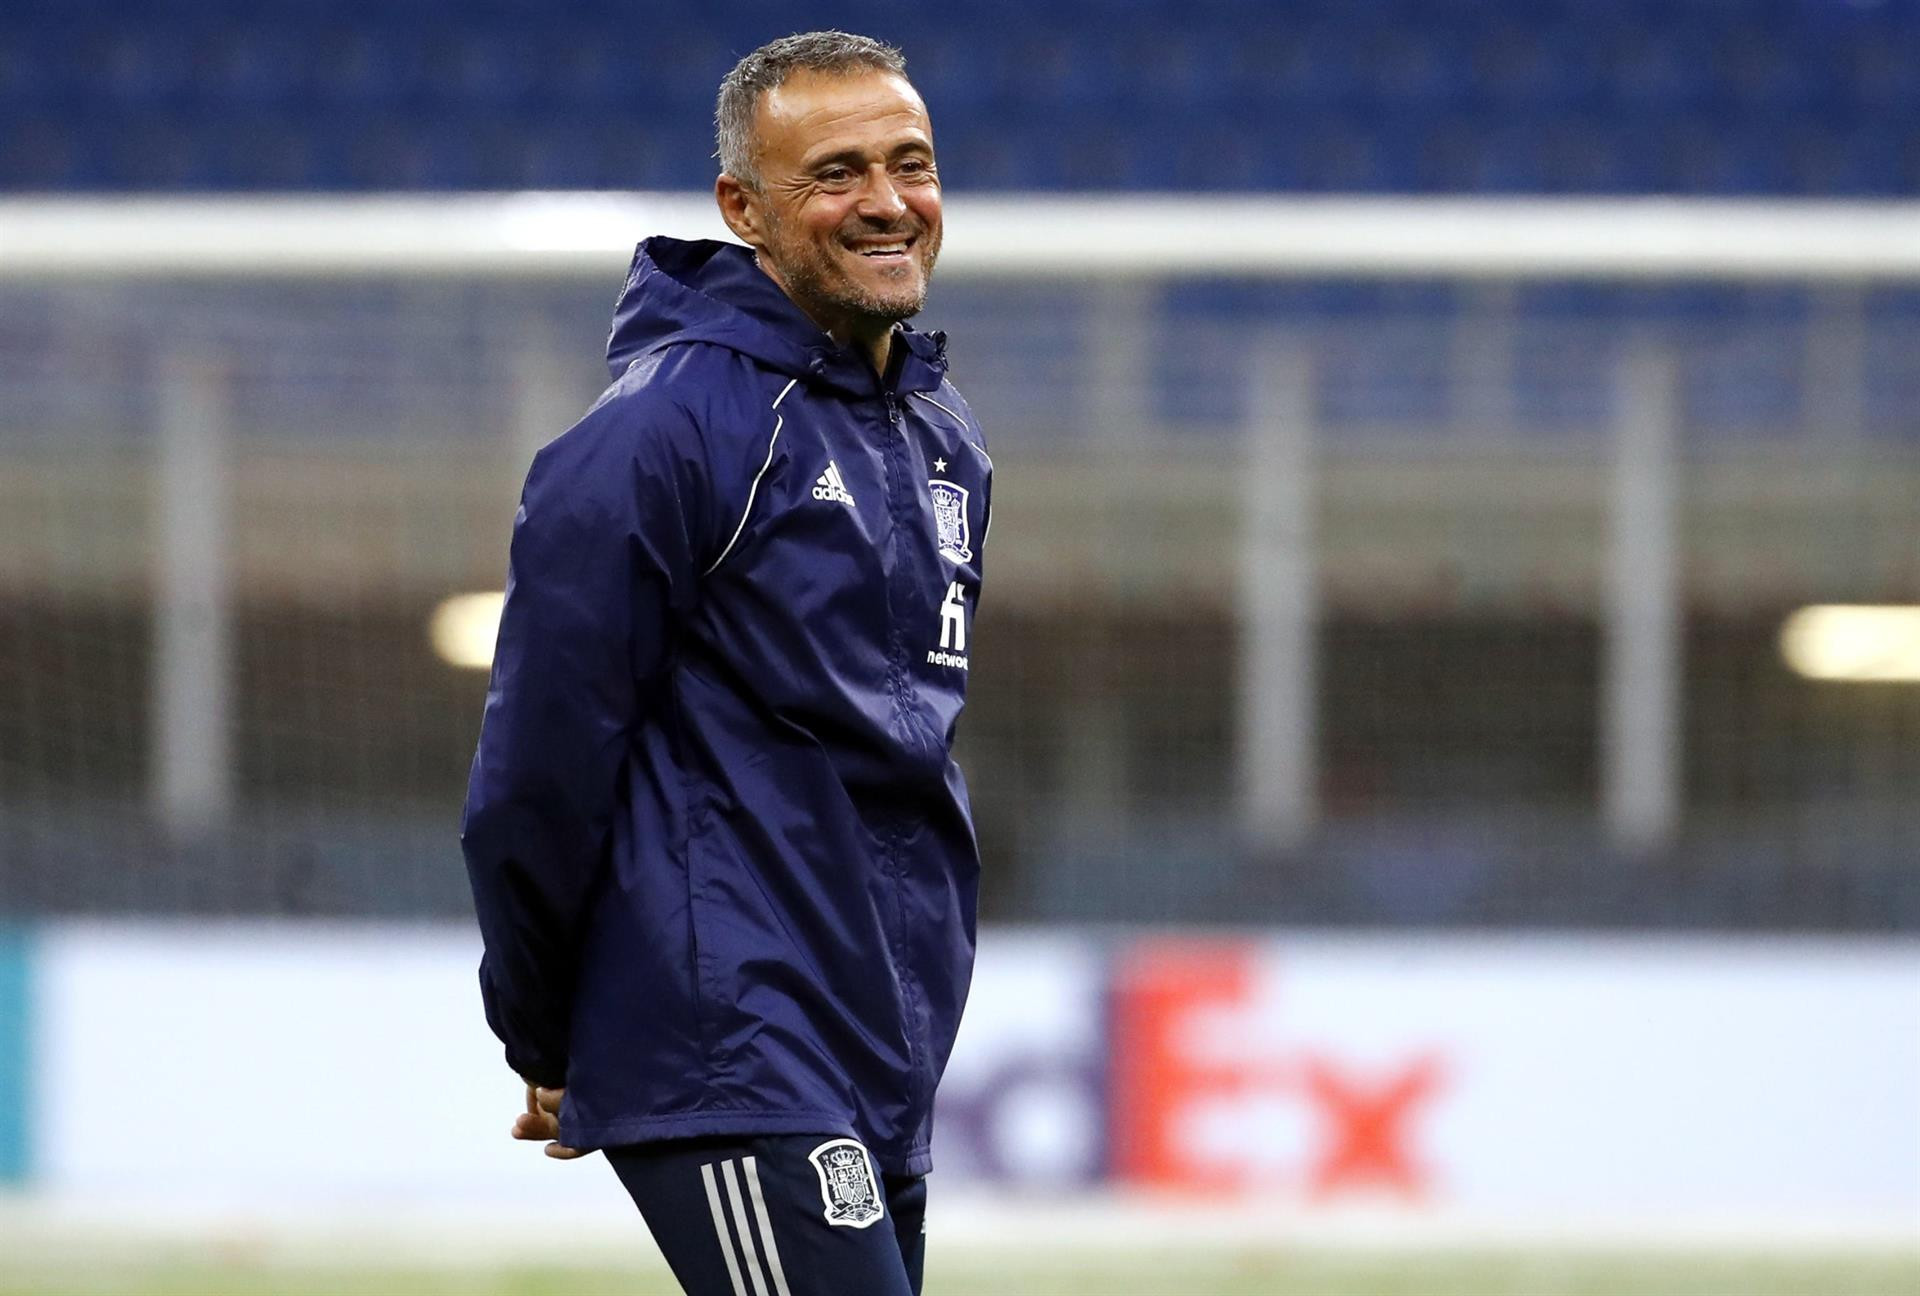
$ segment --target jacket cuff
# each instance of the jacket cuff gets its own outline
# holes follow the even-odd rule
[[[508,1066],[527,1083],[536,1087],[550,1089],[564,1089],[566,1085],[566,1067],[564,1063],[556,1065],[545,1059],[526,1060],[521,1058],[510,1048],[505,1051]]]
[[[546,1088],[564,1088],[566,1083],[567,1061],[564,1049],[542,1048],[528,1039],[526,1033],[514,1028],[520,1024],[492,982],[487,965],[483,959],[479,972],[485,1016],[489,1026],[505,1046],[505,1057],[509,1067],[529,1083]]]

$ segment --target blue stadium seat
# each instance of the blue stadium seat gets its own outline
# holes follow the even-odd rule
[[[531,117],[566,109],[608,110],[630,94],[634,68],[621,50],[598,38],[591,28],[575,23],[556,29],[548,28],[527,53],[535,81],[527,111]]]
[[[1826,99],[1832,67],[1840,51],[1810,33],[1793,33],[1763,26],[1741,26],[1720,35],[1711,54],[1720,102],[1726,106],[1775,114],[1802,111]]]
[[[1350,65],[1360,101],[1385,108],[1445,111],[1469,99],[1471,41],[1467,34],[1448,24],[1430,22],[1426,30],[1384,28],[1367,32],[1358,39]]]
[[[91,190],[99,187],[104,177],[90,165],[96,156],[76,128],[52,114],[28,116],[10,113],[0,124],[0,189],[19,191]]]
[[[1652,185],[1640,132],[1603,113],[1577,111],[1542,119],[1534,140],[1540,159],[1541,179],[1540,192],[1559,195],[1644,192]]]
[[[1781,147],[1791,178],[1785,192],[1810,197],[1892,198],[1901,195],[1899,141],[1884,131],[1856,126],[1836,126],[1815,122],[1790,125],[1781,135]]]
[[[1867,113],[1900,115],[1920,111],[1920,28],[1910,28],[1883,37],[1878,34],[1864,36],[1851,42],[1845,51],[1841,77],[1852,92],[1851,100]]]
[[[544,90],[538,30],[513,24],[499,24],[484,29],[447,31],[434,41],[426,57],[430,73],[439,93],[452,103],[486,111],[522,107],[537,102],[537,92]]]
[[[177,109],[204,91],[199,84],[205,76],[202,46],[206,34],[175,26],[156,31],[109,29],[86,41],[82,54],[92,76],[91,92],[117,108],[135,115],[161,109]]]
[[[1762,432],[1793,435],[1808,431],[1803,413],[1807,356],[1806,327],[1812,307],[1806,290],[1798,286],[1747,285],[1698,290],[1690,306],[1698,312],[1686,325],[1680,391],[1684,424],[1690,436],[1703,440]]]
[[[1318,192],[1372,193],[1394,190],[1393,178],[1407,166],[1409,156],[1398,139],[1383,139],[1376,130],[1353,114],[1314,114],[1298,111],[1284,115],[1288,130],[1270,154],[1276,188]]]
[[[0,104],[17,105],[23,110],[74,113],[88,110],[97,94],[97,73],[87,51],[97,35],[67,21],[16,27],[0,26]]]
[[[1702,107],[1714,99],[1708,64],[1716,33],[1701,27],[1671,26],[1625,26],[1593,34],[1603,53],[1605,74],[1616,102],[1643,109],[1669,110]]]
[[[1242,95],[1287,110],[1327,111],[1350,107],[1361,100],[1361,73],[1362,41],[1358,32],[1324,21],[1269,27],[1252,33],[1240,70]]]
[[[1879,288],[1868,293],[1865,303],[1865,346],[1863,360],[1864,417],[1869,433],[1879,438],[1920,447],[1920,368],[1913,360],[1920,351],[1920,289],[1910,288]]]
[[[1556,38],[1537,25],[1523,22],[1502,22],[1485,25],[1474,33],[1464,54],[1465,92],[1469,103],[1504,112],[1536,112],[1579,102],[1595,81],[1590,45]]]
[[[415,29],[396,26],[386,30],[344,30],[317,53],[316,77],[323,80],[327,100],[363,109],[395,109],[427,103],[435,93],[424,35]]]
[[[332,27],[279,22],[238,25],[216,32],[201,44],[196,81],[201,104],[240,110],[303,111],[314,126],[326,119],[317,106],[335,98],[330,79],[335,66],[326,59],[339,51],[342,34]]]
[[[232,188],[269,192],[338,188],[343,169],[337,157],[345,142],[341,135],[311,131],[299,113],[258,113],[201,121],[190,133],[197,150],[192,162],[195,172],[204,177],[222,176]]]
[[[132,124],[114,135],[106,155],[116,186],[139,191],[192,190],[210,187],[218,173],[208,154],[203,133],[193,130],[186,119],[158,117]],[[229,176],[218,177],[223,187],[233,187]]]

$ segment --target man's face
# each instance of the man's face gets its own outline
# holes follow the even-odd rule
[[[755,122],[760,193],[740,195],[741,211],[750,228],[734,227],[758,248],[762,265],[812,318],[830,332],[906,319],[922,309],[941,240],[941,192],[935,166],[930,122],[921,99],[905,79],[878,70],[828,75],[802,70],[762,97]]]

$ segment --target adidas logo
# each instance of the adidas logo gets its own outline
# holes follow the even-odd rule
[[[856,502],[846,488],[836,464],[830,460],[827,469],[818,479],[812,490],[813,497],[817,500],[842,503],[851,507]]]

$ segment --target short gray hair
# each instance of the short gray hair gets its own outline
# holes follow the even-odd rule
[[[863,70],[881,71],[906,77],[906,60],[900,49],[872,38],[834,30],[793,34],[765,44],[742,58],[720,83],[715,115],[716,153],[722,171],[757,192],[760,182],[753,153],[753,130],[755,117],[762,95],[783,85],[796,70],[828,73],[848,73]]]

